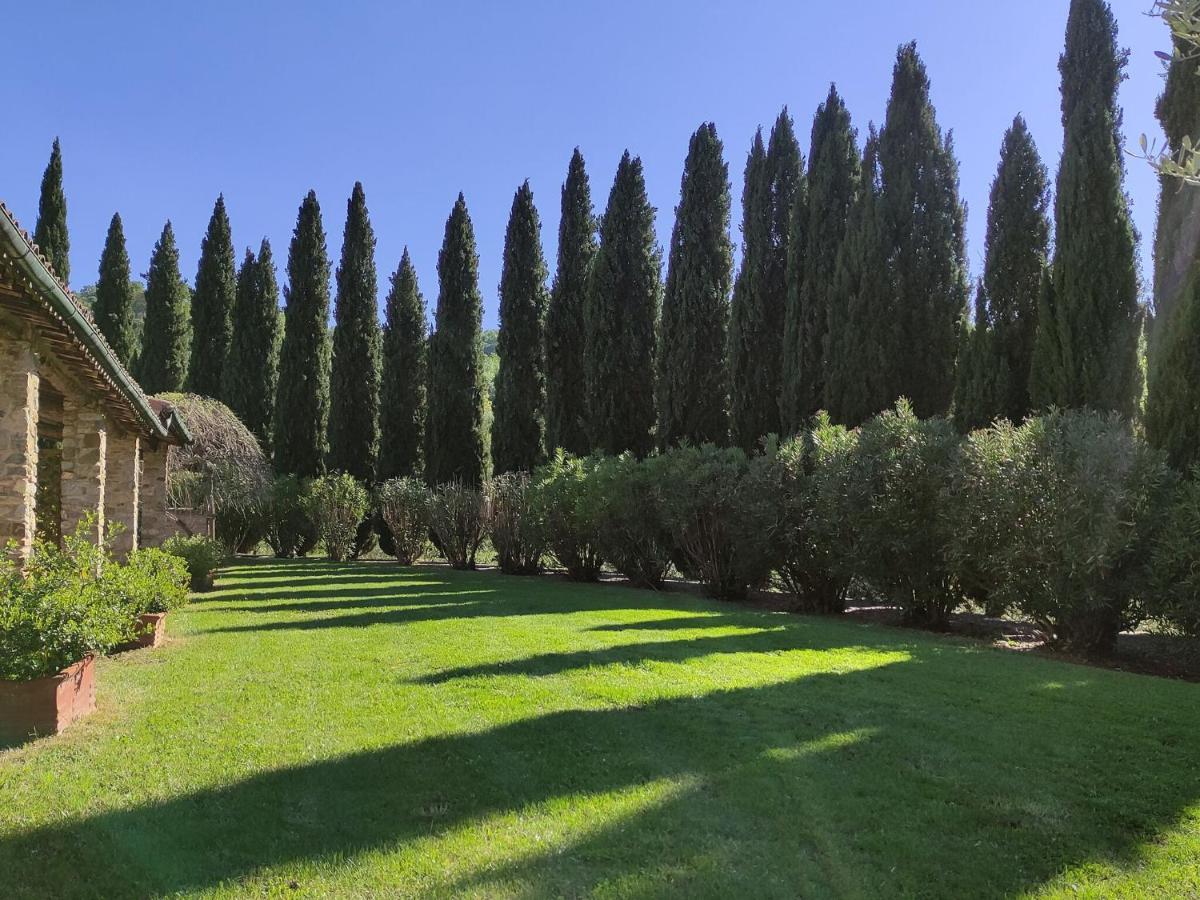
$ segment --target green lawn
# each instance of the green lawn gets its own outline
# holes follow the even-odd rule
[[[98,714],[62,736],[0,753],[0,896],[496,896],[719,897],[937,895],[1199,896],[1200,888],[1200,686],[1080,667],[920,634],[838,621],[748,611],[679,594],[391,565],[262,561],[236,564],[211,593],[171,619],[174,642],[100,663]]]

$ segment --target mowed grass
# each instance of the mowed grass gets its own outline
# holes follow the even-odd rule
[[[63,735],[0,753],[0,897],[155,896],[817,897],[1034,895],[1158,897],[1200,896],[1200,686],[1069,665],[907,631],[745,610],[684,595],[393,565],[241,561],[222,576],[217,590],[171,618],[172,643],[100,662],[98,714]]]

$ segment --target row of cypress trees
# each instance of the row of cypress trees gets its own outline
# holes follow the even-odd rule
[[[707,122],[691,137],[667,259],[665,286],[641,162],[627,152],[620,161],[604,214],[595,219],[584,158],[575,151],[562,192],[556,272],[549,290],[537,209],[527,182],[515,194],[506,238],[500,292],[500,356],[490,448],[485,446],[478,260],[471,220],[461,194],[448,220],[438,264],[439,292],[433,336],[426,342],[424,308],[407,250],[393,277],[381,333],[375,303],[374,238],[360,184],[350,197],[330,342],[327,333],[330,265],[315,194],[302,203],[290,251],[282,326],[269,243],[235,272],[228,219],[219,197],[204,241],[190,316],[170,224],[155,249],[147,289],[146,339],[137,369],[149,391],[188,388],[225,399],[270,446],[280,471],[311,475],[329,466],[368,479],[423,471],[434,481],[482,479],[489,455],[497,471],[531,468],[552,449],[647,453],[656,445],[712,441],[754,449],[766,434],[796,432],[820,409],[853,426],[906,395],[922,416],[951,412],[964,429],[1058,405],[1137,412],[1140,392],[1136,241],[1126,200],[1117,90],[1125,63],[1111,10],[1103,0],[1072,0],[1061,67],[1064,143],[1053,211],[1056,240],[1051,257],[1049,175],[1020,116],[1005,135],[989,204],[984,268],[969,315],[964,223],[953,140],[938,125],[927,72],[913,43],[899,48],[884,127],[871,126],[861,151],[849,112],[834,86],[816,112],[806,161],[786,108],[766,138],[756,133],[744,170],[741,268],[733,278],[730,176],[716,128]],[[1162,442],[1185,446],[1191,432],[1177,423],[1197,384],[1177,374],[1197,357],[1193,278],[1164,326],[1151,366],[1147,429]],[[132,355],[129,326],[118,311],[129,271],[119,217],[114,217],[102,265],[96,316],[118,353]],[[1197,129],[1195,74],[1175,68],[1160,110],[1174,146]],[[62,180],[58,143],[46,178]]]

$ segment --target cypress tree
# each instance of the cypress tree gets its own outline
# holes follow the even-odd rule
[[[319,476],[325,471],[330,395],[330,346],[327,333],[330,267],[320,208],[315,192],[310,191],[300,206],[288,256],[288,284],[285,289],[284,334],[280,355],[273,447],[275,468],[278,472],[307,478]]]
[[[1060,60],[1064,148],[1058,174],[1055,207],[1056,243],[1051,272],[1053,302],[1045,306],[1046,317],[1039,320],[1038,329],[1054,330],[1054,339],[1038,340],[1038,351],[1058,354],[1057,358],[1039,360],[1041,393],[1035,399],[1040,406],[1085,407],[1133,415],[1140,388],[1138,350],[1142,317],[1137,298],[1136,236],[1124,190],[1122,116],[1117,106],[1117,93],[1128,55],[1118,49],[1116,23],[1110,7],[1102,0],[1071,0],[1065,51]]]
[[[328,468],[332,471],[349,473],[361,481],[374,482],[380,438],[379,422],[381,351],[375,258],[376,243],[361,183],[356,182],[348,203],[341,260],[336,275],[337,291],[334,316]]]
[[[69,256],[70,245],[67,224],[67,207],[63,183],[63,167],[60,143],[57,136],[53,142],[51,156],[43,175],[41,185],[38,216],[34,232],[34,241],[63,284],[69,284],[70,267]]]
[[[549,450],[561,448],[576,455],[586,454],[591,449],[585,401],[586,383],[584,370],[585,318],[589,274],[598,247],[596,237],[597,227],[584,160],[577,147],[571,159],[566,180],[562,188],[556,273],[546,316],[546,441]]]
[[[849,217],[857,192],[861,161],[849,112],[833,84],[826,99],[817,110],[812,127],[806,204],[795,203],[791,253],[788,275],[788,305],[785,332],[785,373],[783,408],[784,431],[797,433],[812,416],[826,406],[830,361],[831,325],[838,254],[846,239]]]
[[[222,381],[231,338],[231,318],[236,296],[236,266],[230,224],[222,194],[215,204],[201,248],[191,308],[192,326],[191,364],[189,370],[189,390],[194,394],[221,399]]]
[[[641,160],[625,152],[619,164],[602,222],[600,246],[592,270],[588,293],[585,361],[591,441],[593,448],[615,455],[629,450],[642,457],[652,450],[655,421],[654,380],[657,324],[661,291],[661,262],[654,231],[654,210],[647,197]]]
[[[859,425],[894,402],[887,377],[888,330],[892,321],[891,302],[892,290],[881,216],[881,195],[879,165],[879,136],[872,123],[864,150],[861,172],[847,225],[846,237],[838,251],[829,310],[829,334],[826,391],[826,403],[833,421],[852,427]]]
[[[428,484],[437,485],[457,481],[478,487],[487,475],[483,427],[484,391],[482,376],[482,302],[478,284],[478,258],[473,228],[464,197],[460,193],[446,224],[444,240],[438,259],[439,292],[435,317],[435,330],[429,345],[429,381],[425,471]]]
[[[773,127],[765,154],[761,146],[761,131],[757,134],[746,166],[743,202],[743,261],[733,295],[729,333],[730,401],[731,442],[749,452],[755,449],[763,436],[781,431],[780,410],[783,370],[783,336],[785,324],[789,239],[793,201],[803,194],[803,164],[790,116],[784,108]]]
[[[730,236],[731,194],[728,166],[723,157],[723,146],[713,123],[705,123],[691,137],[671,239],[662,312],[658,365],[658,442],[663,449],[684,442],[725,444],[728,439],[728,372],[726,360],[732,265],[732,244]]]
[[[498,348],[499,366],[495,384],[494,418],[491,435],[491,453],[494,474],[501,474],[512,471],[530,471],[545,460],[546,452],[545,417],[546,396],[544,320],[547,303],[546,281],[548,274],[540,239],[541,225],[528,180],[515,193],[506,234],[500,291]]]
[[[901,396],[908,396],[918,417],[948,413],[953,396],[960,327],[966,312],[968,291],[965,243],[965,210],[959,199],[958,169],[951,136],[943,136],[930,100],[930,81],[914,42],[899,49],[885,124],[880,134],[879,151],[881,185],[880,210],[891,285],[890,321],[883,336],[885,349],[886,406]]]
[[[189,354],[189,290],[180,273],[178,250],[172,226],[168,220],[152,253],[145,292],[146,312],[141,353],[139,357],[139,379],[144,390],[151,394],[182,391],[186,382]]]
[[[93,313],[98,328],[121,363],[128,367],[135,355],[137,335],[133,315],[134,293],[123,225],[118,212],[111,219],[99,266],[99,276]]]
[[[1177,178],[1163,177],[1156,243],[1155,295],[1156,321],[1149,363],[1145,422],[1146,434],[1151,443],[1166,452],[1173,466],[1188,473],[1200,462],[1200,187],[1187,185]],[[1189,137],[1195,146],[1200,138],[1200,78],[1195,60],[1185,47],[1179,46],[1168,73],[1166,89],[1158,104],[1158,115],[1166,133],[1169,151],[1178,152]]]
[[[222,393],[231,409],[256,436],[265,449],[271,450],[274,434],[274,410],[278,385],[278,371],[282,327],[276,271],[270,242],[264,237],[257,258],[248,250],[238,277],[233,319],[233,333],[222,385]]]
[[[976,293],[974,323],[963,322],[960,332],[953,415],[955,423],[961,432],[966,433],[989,425],[1002,415],[1001,410],[1010,386],[1010,376],[1006,356],[997,349],[998,333],[988,307],[984,286],[981,281]]]
[[[423,472],[427,390],[427,325],[424,301],[419,290],[415,269],[406,247],[398,268],[391,278],[391,287],[387,298],[382,343],[382,369],[380,417],[381,437],[378,478],[384,480],[401,476],[420,476]]]

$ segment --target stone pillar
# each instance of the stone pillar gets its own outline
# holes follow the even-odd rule
[[[107,443],[107,476],[105,482],[105,495],[106,517],[109,526],[113,554],[121,560],[138,547],[139,503],[141,465],[140,454],[141,443],[139,435],[114,430],[109,432]],[[112,528],[113,523],[119,524],[120,528]]]
[[[11,540],[16,546],[16,556],[23,560],[29,558],[36,529],[35,509],[38,453],[38,414],[39,378],[36,358],[29,346],[16,341],[0,339],[0,553]]]
[[[102,542],[105,535],[105,498],[108,426],[102,413],[82,405],[68,395],[64,400],[61,501],[62,505],[62,529],[64,537],[74,534],[79,523],[89,512],[95,516],[95,531],[93,537]]]
[[[175,532],[168,518],[167,473],[169,446],[164,443],[143,443],[142,454],[142,469],[140,485],[140,546],[158,547]]]

